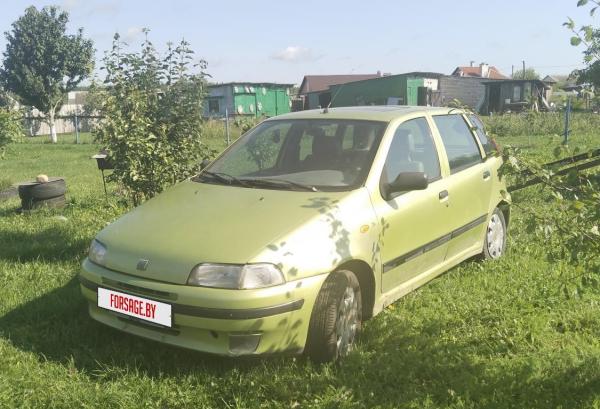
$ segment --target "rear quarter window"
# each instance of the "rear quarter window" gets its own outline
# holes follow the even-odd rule
[[[482,145],[487,156],[491,156],[496,152],[496,148],[487,135],[485,131],[484,125],[480,118],[476,115],[472,114],[468,116],[468,117],[481,144]]]

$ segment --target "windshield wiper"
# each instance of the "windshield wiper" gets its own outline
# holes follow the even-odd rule
[[[303,190],[316,192],[319,190],[314,186],[300,183],[287,180],[272,178],[243,178],[242,181],[250,184],[257,185],[269,186],[274,187],[278,187],[291,186]]]
[[[198,179],[206,176],[224,183],[231,185],[236,184],[244,186],[248,186],[246,182],[226,173],[218,172],[203,171],[194,179]]]

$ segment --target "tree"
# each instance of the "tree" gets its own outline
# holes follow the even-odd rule
[[[540,79],[540,77],[538,73],[532,68],[527,68],[523,71],[524,70],[519,70],[515,71],[512,77],[513,79],[524,80],[533,80]]]
[[[199,72],[192,73],[192,51],[187,42],[182,41],[175,47],[170,43],[165,56],[161,59],[148,37],[148,30],[145,30],[146,38],[139,53],[123,52],[123,45],[117,33],[114,38],[112,50],[104,57],[106,78],[102,87],[94,87],[93,108],[104,118],[97,126],[96,137],[105,147],[115,167],[109,178],[122,186],[136,205],[160,192],[167,186],[188,177],[198,170],[200,161],[215,153],[201,142],[202,132],[203,99],[206,85],[205,75],[206,62],[202,60],[198,63]]]
[[[56,143],[55,115],[62,105],[65,95],[72,90],[92,72],[94,52],[92,41],[83,37],[83,31],[81,27],[74,36],[66,34],[66,25],[68,21],[68,14],[54,6],[45,7],[39,10],[32,6],[25,9],[25,14],[13,23],[11,31],[5,33],[7,44],[4,54],[4,64],[0,71],[0,82],[5,89],[15,94],[23,104],[35,107],[44,114],[51,129],[51,140]]]
[[[591,25],[586,25],[576,28],[575,22],[570,18],[562,25],[566,27],[573,33],[570,41],[573,46],[585,45],[586,49],[583,54],[586,67],[579,70],[575,70],[571,75],[577,79],[577,83],[582,84],[590,84],[596,87],[600,87],[600,29],[595,28]],[[600,0],[578,0],[577,6],[582,7],[591,5],[590,16],[594,16],[596,11],[600,6]]]

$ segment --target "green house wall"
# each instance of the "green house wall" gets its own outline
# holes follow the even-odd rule
[[[259,117],[264,115],[269,117],[290,112],[291,109],[290,104],[289,88],[285,85],[253,83],[236,83],[234,84],[226,84],[210,87],[204,109],[204,115],[208,117],[222,117],[226,115],[234,116],[238,115]],[[210,112],[209,107],[209,100],[217,101],[219,110]]]
[[[233,87],[234,103],[234,111],[236,115],[273,116],[290,112],[290,100],[288,88],[281,88],[269,86],[255,86],[247,85],[245,86],[239,85]]]
[[[331,106],[336,107],[366,105],[386,105],[389,98],[399,98],[399,105],[417,105],[418,88],[424,86],[424,79],[417,77],[408,77],[404,75],[395,75],[331,86],[332,103]]]

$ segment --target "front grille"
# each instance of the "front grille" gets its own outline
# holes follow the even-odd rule
[[[113,288],[117,288],[142,295],[160,298],[173,301],[178,298],[177,294],[156,290],[141,287],[125,283],[119,281],[113,280],[103,277],[102,279],[102,283]]]

